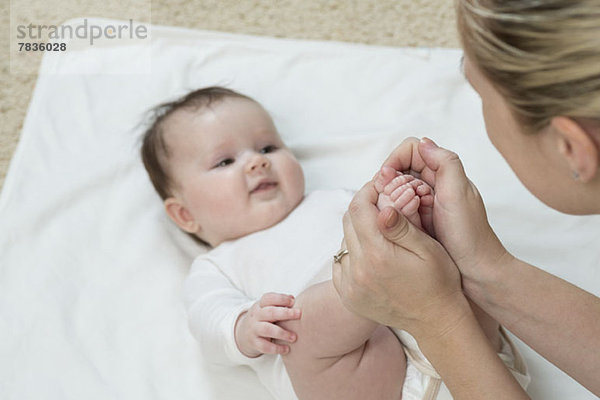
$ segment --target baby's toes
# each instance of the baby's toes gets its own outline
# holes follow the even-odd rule
[[[392,195],[391,194],[393,193],[398,189],[403,186],[408,184],[409,183],[415,179],[410,175],[406,175],[400,174],[402,175],[399,175],[395,178],[387,185],[386,186],[384,190],[384,193]]]
[[[419,211],[420,203],[420,199],[418,196],[414,196],[401,210],[402,214],[406,216],[412,223],[419,227],[421,227]]]
[[[417,194],[421,197],[428,195],[432,193],[431,187],[429,185],[422,181],[418,180],[418,184],[415,186],[415,190]]]
[[[433,207],[434,200],[434,196],[432,192],[428,193],[430,194],[420,195],[419,196],[421,200],[421,206],[424,207]],[[418,195],[418,190],[417,193]]]
[[[415,195],[401,208],[401,213],[414,225],[420,229],[422,229],[422,225],[421,218],[419,213],[420,199],[419,197]]]
[[[421,207],[433,207],[434,196],[433,189],[428,184],[423,181],[419,179],[414,179],[416,180],[410,182],[411,187],[412,186],[416,193],[420,198]]]
[[[390,196],[394,203],[395,209],[401,210],[407,203],[413,199],[411,198],[417,197],[415,191],[408,183],[397,188]]]

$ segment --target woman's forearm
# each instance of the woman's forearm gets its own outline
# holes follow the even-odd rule
[[[532,348],[595,394],[600,396],[600,299],[593,295],[563,280],[540,269],[509,256],[498,267],[490,268],[486,271],[478,271],[477,279],[463,276],[464,289],[468,296],[493,317]]]
[[[467,301],[463,296],[463,301],[448,309],[453,316],[447,315],[448,319],[457,321],[450,325],[442,323],[447,326],[443,331],[433,330],[439,333],[431,336],[425,331],[417,338],[420,348],[434,367],[456,400],[478,399],[479,400],[504,398],[509,399],[530,399],[497,355],[473,314]]]

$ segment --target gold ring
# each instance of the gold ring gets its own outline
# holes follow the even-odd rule
[[[335,263],[341,263],[341,259],[346,255],[349,253],[347,249],[341,249],[333,256],[334,262]]]

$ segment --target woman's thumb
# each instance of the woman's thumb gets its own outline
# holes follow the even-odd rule
[[[395,244],[403,246],[407,244],[412,233],[419,230],[411,224],[405,216],[392,207],[387,207],[379,213],[377,220],[377,224],[384,237]]]
[[[423,138],[419,144],[419,152],[427,167],[435,173],[435,184],[438,185],[440,180],[448,180],[456,184],[467,181],[466,175],[461,161],[457,154],[448,150],[438,146],[431,140],[427,138]]]

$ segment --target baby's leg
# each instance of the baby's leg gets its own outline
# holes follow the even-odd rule
[[[302,309],[302,319],[279,322],[280,326],[297,333],[297,341],[290,345],[290,352],[282,357],[296,393],[300,400],[337,399],[389,399],[400,400],[406,367],[406,359],[400,343],[390,329],[354,314],[343,307],[331,280],[310,287],[298,296],[294,306]]]
[[[403,214],[412,223],[419,228],[434,236],[433,221],[433,190],[427,183],[411,175],[398,172],[389,167],[383,167],[380,172],[376,187],[379,192],[379,196],[377,205],[380,210],[389,206],[393,207]]]

